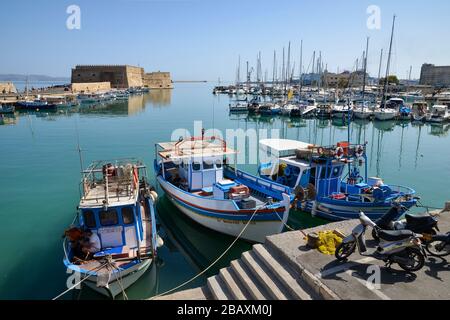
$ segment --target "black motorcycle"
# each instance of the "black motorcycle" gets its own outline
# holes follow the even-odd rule
[[[409,213],[405,214],[405,219],[397,220],[408,210],[399,204],[394,204],[383,216],[376,221],[377,228],[373,228],[372,232],[372,236],[375,240],[379,241],[378,230],[410,230],[415,233],[422,234],[436,235],[439,230],[438,225],[438,220],[433,216],[428,213],[411,214]]]

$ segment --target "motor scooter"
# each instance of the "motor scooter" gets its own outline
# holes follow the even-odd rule
[[[439,231],[437,218],[426,212],[424,213],[413,214],[409,213],[405,214],[404,219],[399,219],[407,210],[407,208],[398,203],[394,203],[393,205],[382,217],[375,221],[378,228],[373,228],[372,232],[372,236],[375,240],[379,241],[378,230],[410,230],[416,233],[435,235]]]
[[[384,261],[386,266],[390,267],[393,263],[397,263],[404,271],[413,272],[420,270],[425,264],[426,253],[421,243],[422,234],[417,234],[409,230],[401,230],[389,231],[380,229],[375,223],[362,212],[360,212],[360,224],[355,227],[350,235],[343,239],[342,243],[336,248],[335,257],[340,261],[346,260],[357,248],[360,254],[364,256],[369,256]],[[375,251],[369,253],[366,244],[365,233],[368,227],[376,228],[379,242]]]

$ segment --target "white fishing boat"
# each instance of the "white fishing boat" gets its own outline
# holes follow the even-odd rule
[[[426,115],[426,120],[427,122],[436,123],[442,123],[446,122],[450,120],[450,116],[449,107],[446,105],[433,105],[430,110],[430,111],[431,112]]]
[[[158,143],[155,147],[155,170],[158,182],[170,200],[184,214],[196,222],[212,230],[235,237],[239,236],[243,239],[253,242],[264,242],[266,236],[282,232],[288,218],[290,205],[289,189],[274,182],[268,181],[246,173],[226,165],[228,158],[233,156],[236,164],[236,151],[227,147],[225,142],[215,137],[203,137],[183,138],[174,142]]]
[[[157,256],[157,248],[162,245],[162,241],[157,234],[156,227],[155,202],[158,194],[149,186],[146,176],[146,168],[139,160],[123,160],[110,161],[96,161],[82,172],[81,191],[81,197],[75,222],[65,233],[64,248],[64,263],[68,269],[77,274],[76,278],[95,291],[112,298],[123,292],[144,274]],[[97,239],[96,251],[84,243],[92,244],[92,238]],[[84,239],[85,235],[89,235],[89,239]]]

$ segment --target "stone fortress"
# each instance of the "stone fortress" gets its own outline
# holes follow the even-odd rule
[[[429,85],[435,87],[450,87],[450,66],[436,66],[432,64],[423,64],[421,70],[420,85]]]
[[[78,65],[72,69],[71,81],[73,86],[77,87],[88,87],[92,86],[97,87],[102,83],[109,83],[111,88],[123,89],[135,87],[147,87],[151,89],[172,89],[173,87],[172,81],[169,72],[159,72],[145,73],[144,68],[128,65]]]

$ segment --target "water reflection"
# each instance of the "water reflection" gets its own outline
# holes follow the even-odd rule
[[[144,103],[148,103],[147,102],[151,103],[153,107],[165,107],[171,105],[172,90],[168,89],[152,89],[148,94],[144,95]]]
[[[0,125],[13,125],[17,124],[18,119],[19,118],[14,115],[0,115]]]

